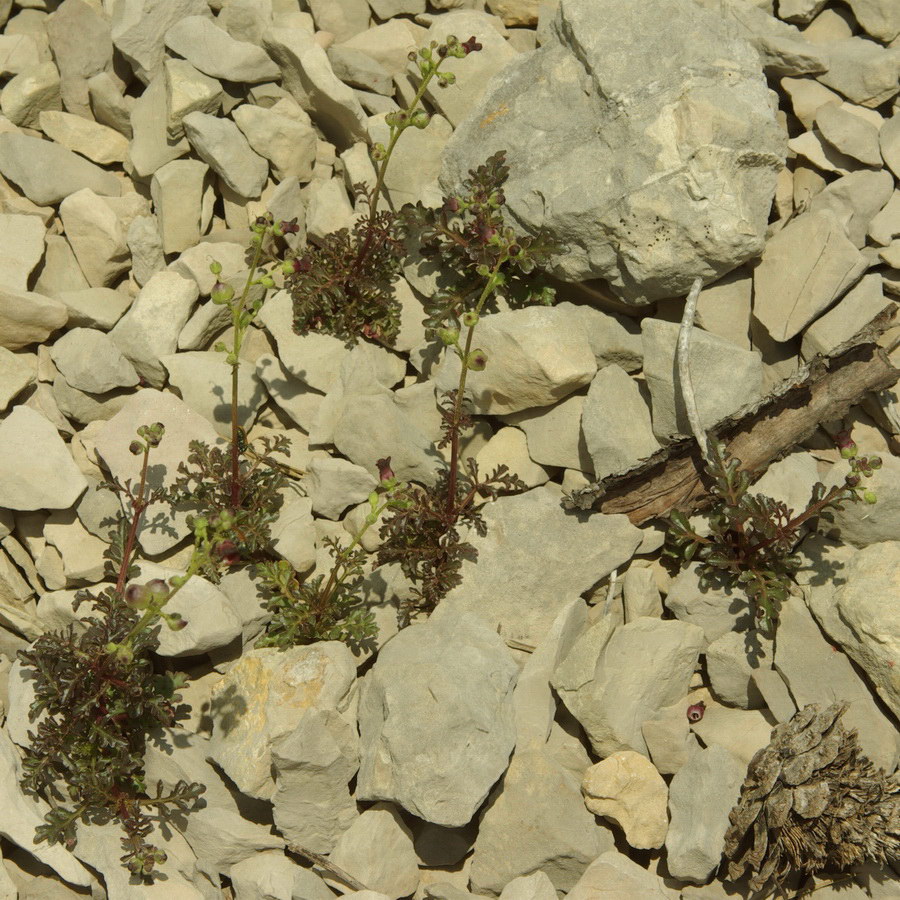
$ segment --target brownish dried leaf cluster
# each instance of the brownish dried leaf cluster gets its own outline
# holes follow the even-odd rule
[[[761,891],[779,886],[792,874],[844,869],[865,861],[883,863],[900,855],[900,777],[888,777],[861,752],[855,731],[846,731],[840,720],[848,705],[839,703],[823,708],[813,703],[803,708],[788,722],[773,728],[770,744],[753,756],[738,804],[730,814],[731,825],[726,835],[725,856],[729,861],[728,878],[735,881],[749,872],[751,889]]]

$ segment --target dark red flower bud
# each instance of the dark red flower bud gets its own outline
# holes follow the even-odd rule
[[[705,701],[701,701],[688,707],[687,712],[687,717],[689,722],[694,723],[701,721],[705,712]]]
[[[444,208],[447,212],[454,213],[459,211],[460,205],[458,198],[456,196],[447,198],[444,203]]]
[[[234,542],[230,540],[222,540],[216,547],[216,552],[220,558],[225,564],[230,566],[239,563],[241,558],[238,548]]]
[[[264,226],[268,224],[268,219],[264,216],[258,216],[255,221],[256,225],[260,226]]]
[[[294,259],[294,268],[296,273],[307,273],[311,270],[312,266],[311,262],[307,256]]]
[[[379,479],[383,481],[396,477],[390,465],[391,459],[389,455],[388,457],[377,460],[376,465],[379,471]]]

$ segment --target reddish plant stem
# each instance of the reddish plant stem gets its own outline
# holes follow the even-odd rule
[[[460,421],[468,369],[468,361],[472,346],[475,325],[469,325],[464,350],[461,357],[461,373],[453,409],[450,434],[451,458],[449,464],[449,471],[446,507],[447,512],[455,522],[459,512],[456,506],[456,497],[459,463],[459,443]],[[490,273],[486,284],[474,308],[475,315],[480,315],[485,302],[496,286],[497,273],[506,261],[505,253],[496,263]]]
[[[144,446],[140,482],[137,495],[131,495],[132,505],[132,519],[126,541],[118,575],[116,587],[116,594],[120,599],[123,595],[131,560],[142,515],[147,505],[144,496],[149,455],[149,446]]]
[[[785,531],[792,531],[819,513],[827,506],[831,504],[845,488],[833,486],[826,496],[803,512],[792,519],[785,525]],[[766,548],[779,539],[775,537],[760,542],[750,547],[747,551],[748,556]]]

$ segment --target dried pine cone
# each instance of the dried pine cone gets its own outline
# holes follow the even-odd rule
[[[736,880],[749,871],[754,892],[778,886],[794,872],[810,874],[826,868],[842,870],[868,859],[881,864],[900,855],[900,774],[889,778],[860,752],[856,731],[846,731],[839,720],[848,705],[838,703],[823,709],[814,704],[804,707],[788,722],[773,728],[770,745],[757,752],[751,762],[738,805],[732,810],[725,845],[729,880]]]

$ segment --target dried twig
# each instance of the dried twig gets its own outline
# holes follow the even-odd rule
[[[343,882],[354,891],[363,891],[370,890],[366,886],[322,855],[293,844],[288,844],[286,850],[305,858],[337,879]]]
[[[708,464],[712,458],[709,437],[701,426],[694,393],[690,370],[690,347],[697,302],[702,286],[702,279],[698,277],[694,281],[687,297],[677,340],[677,368],[682,396],[692,433]]]

